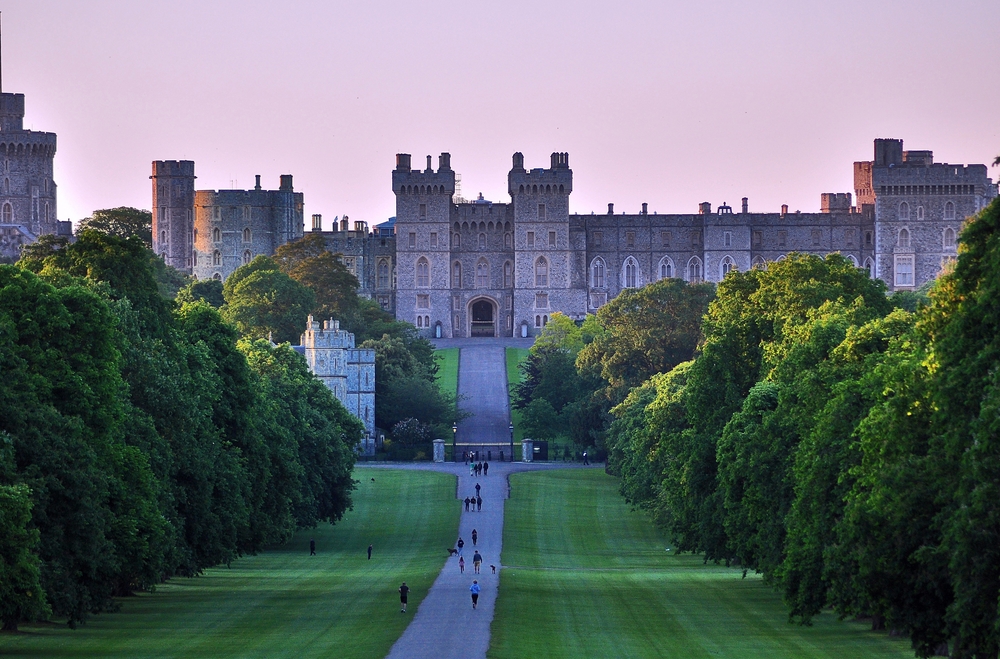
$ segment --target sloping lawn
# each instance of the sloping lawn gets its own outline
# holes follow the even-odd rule
[[[23,633],[0,636],[0,656],[9,657],[326,657],[370,659],[384,657],[410,621],[445,560],[443,548],[452,545],[458,526],[459,509],[454,503],[455,477],[431,472],[357,468],[354,476],[360,483],[354,495],[355,506],[340,523],[297,534],[289,544],[233,562],[232,568],[214,568],[197,578],[172,580],[152,593],[122,600],[121,612],[96,616],[75,631],[62,625],[22,626]],[[399,613],[397,588],[404,579],[411,588],[408,614]],[[316,539],[317,556],[309,556],[309,538]],[[369,543],[374,545],[372,561],[365,556]]]
[[[442,391],[457,395],[459,356],[459,348],[436,349],[435,356],[439,366],[438,375],[438,383]]]
[[[525,348],[506,347],[506,365],[508,385],[508,389],[521,382],[521,374],[518,366],[528,356],[529,350]],[[514,442],[520,442],[524,437],[524,432],[521,426],[521,413],[511,405],[511,412],[512,422],[514,426]]]
[[[864,623],[839,621],[831,613],[818,616],[810,628],[790,623],[779,594],[753,575],[743,579],[739,570],[703,563],[699,556],[675,555],[643,513],[631,511],[617,493],[617,480],[593,468],[519,474],[511,477],[511,499],[506,503],[503,543],[503,569],[488,658],[495,659],[535,658],[730,657],[734,659],[787,659],[863,657],[867,659],[914,657],[907,641],[871,632]]]

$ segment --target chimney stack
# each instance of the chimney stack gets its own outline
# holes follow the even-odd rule
[[[312,214],[312,231],[316,232],[322,230],[322,214]]]
[[[648,205],[645,201],[642,204],[642,209],[641,214],[643,215],[647,215],[648,213]]]
[[[405,172],[409,172],[411,169],[411,154],[400,153],[396,155],[397,164],[395,169],[398,171]]]
[[[608,203],[608,215],[613,215],[614,213],[614,204],[612,203]]]
[[[699,214],[703,215],[707,215],[711,214],[711,202],[701,202],[699,205]]]
[[[743,196],[742,201],[742,213],[747,215],[748,211],[748,198]]]
[[[260,191],[261,189],[261,176],[262,175],[259,174],[255,175],[256,181],[255,190]]]
[[[427,165],[426,170],[427,174],[433,172],[432,165],[432,157],[429,155],[427,155],[426,158]]]
[[[781,217],[785,217],[787,215],[788,211],[788,205],[786,204],[782,204],[781,209]]]

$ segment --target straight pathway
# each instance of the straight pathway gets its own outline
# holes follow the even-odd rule
[[[457,441],[462,443],[509,444],[510,438],[508,427],[510,421],[509,396],[506,369],[506,354],[504,346],[479,342],[460,346],[458,392],[462,399],[459,404],[462,410],[472,415],[458,423]],[[507,460],[511,460],[509,450],[504,452]]]

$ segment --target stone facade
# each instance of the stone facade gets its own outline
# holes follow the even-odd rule
[[[322,234],[327,251],[339,255],[346,268],[359,280],[358,295],[376,300],[383,309],[391,313],[395,313],[396,239],[391,227],[376,227],[370,232],[366,222],[354,221],[353,226],[346,215],[343,220],[334,220],[331,231],[321,231],[322,220],[321,215],[312,215],[312,232]]]
[[[365,449],[372,448],[375,435],[375,350],[355,348],[355,335],[339,328],[339,321],[332,319],[323,321],[322,326],[309,315],[306,331],[302,334],[299,348],[306,360],[311,371],[326,385],[349,412],[361,420],[364,425],[366,434]]]
[[[738,213],[725,203],[714,210],[703,202],[695,214],[650,215],[645,204],[638,214],[616,214],[611,203],[606,214],[570,214],[568,200],[573,188],[567,153],[552,153],[549,169],[525,169],[523,155],[516,153],[507,179],[511,203],[494,203],[481,199],[466,203],[452,203],[456,183],[448,153],[441,154],[436,172],[428,155],[426,170],[412,170],[410,154],[398,154],[391,181],[396,200],[396,317],[414,324],[423,335],[445,337],[535,335],[556,310],[579,320],[622,292],[667,277],[719,282],[730,269],[744,270],[784,258],[789,252],[841,253],[874,277],[881,277],[891,290],[911,290],[935,278],[956,255],[955,244],[962,222],[989,203],[998,193],[984,165],[959,166],[933,163],[931,151],[902,151],[902,140],[875,140],[875,160],[854,163],[856,206],[850,193],[823,193],[820,213],[751,213],[745,197]]]
[[[25,130],[23,126],[25,99],[24,94],[2,93],[0,97],[0,257],[6,260],[17,260],[22,247],[33,242],[43,234],[71,235],[71,223],[57,221],[56,191],[57,187],[53,179],[53,165],[56,148],[56,137],[54,133]]]
[[[291,175],[281,175],[278,190],[262,190],[259,174],[253,190],[195,190],[194,162],[190,161],[154,161],[152,177],[153,209],[153,248],[170,266],[201,279],[213,278],[223,280],[240,266],[248,263],[257,255],[272,255],[277,247],[303,236],[303,194],[294,192]]]

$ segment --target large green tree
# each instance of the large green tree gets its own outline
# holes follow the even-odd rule
[[[116,207],[118,208],[95,210],[90,217],[81,220],[77,228],[77,233],[92,230],[122,238],[136,237],[148,247],[152,247],[152,213],[147,210],[142,210],[131,207]]]
[[[309,233],[302,238],[278,247],[273,258],[282,272],[312,290],[316,299],[312,314],[322,318],[335,318],[343,320],[354,316],[357,310],[359,298],[357,292],[359,284],[357,279],[341,261],[340,255],[329,252],[326,248],[325,240],[321,234]]]
[[[251,263],[240,267],[227,278],[224,284],[223,293],[226,303],[221,309],[223,317],[237,327],[244,336],[255,338],[270,338],[277,343],[288,342],[296,344],[305,327],[307,317],[315,305],[315,294],[307,287],[282,272],[274,260],[262,255],[255,258]]]

